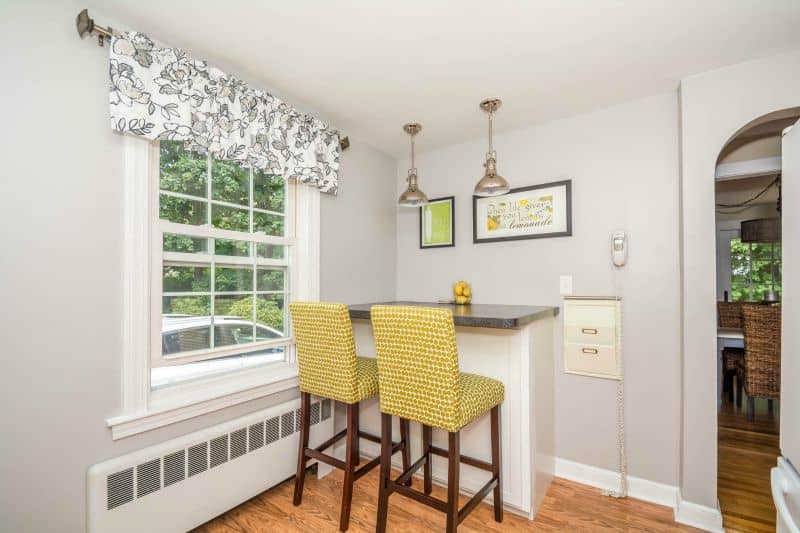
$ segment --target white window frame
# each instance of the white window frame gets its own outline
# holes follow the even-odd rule
[[[242,370],[154,390],[150,386],[150,365],[153,342],[152,328],[158,328],[160,336],[160,318],[153,318],[151,284],[160,281],[161,263],[155,264],[153,248],[156,235],[162,235],[156,225],[159,204],[158,143],[127,135],[123,139],[124,151],[123,224],[123,327],[122,414],[106,419],[114,440],[143,432],[251,400],[298,387],[298,373],[291,337],[287,342],[287,361]],[[293,245],[289,247],[289,281],[292,300],[319,300],[320,258],[320,193],[312,186],[289,181],[288,187],[294,187],[294,202],[286,217],[293,216],[294,236]],[[182,225],[179,233],[187,233]]]

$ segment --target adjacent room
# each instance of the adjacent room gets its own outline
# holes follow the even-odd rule
[[[800,4],[797,0],[598,0],[336,2],[99,0],[6,0],[0,3],[6,121],[2,194],[5,400],[0,419],[0,532],[124,533],[627,531],[800,532],[800,344],[793,333],[800,325]]]

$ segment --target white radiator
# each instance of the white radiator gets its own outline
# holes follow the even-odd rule
[[[185,532],[211,519],[290,477],[295,472],[299,440],[299,399],[285,403],[92,466],[88,473],[88,532],[93,533]],[[312,404],[310,446],[318,445],[333,434],[332,401],[315,399]]]

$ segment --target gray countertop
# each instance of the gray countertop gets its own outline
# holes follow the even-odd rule
[[[532,322],[540,318],[555,316],[558,312],[558,307],[546,306],[527,306],[511,305],[477,304],[460,305],[429,302],[394,301],[390,302],[379,302],[353,305],[349,306],[350,316],[354,319],[370,319],[370,310],[373,305],[398,305],[443,308],[452,309],[455,326],[462,326],[508,329],[520,327]]]

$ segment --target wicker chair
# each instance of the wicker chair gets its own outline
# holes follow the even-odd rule
[[[752,421],[754,417],[754,398],[768,399],[771,407],[772,401],[780,398],[781,308],[776,306],[748,304],[743,306],[743,326],[745,342],[745,354],[743,363],[739,365],[737,376],[742,383],[748,399],[748,420]]]
[[[736,347],[725,347],[722,351],[723,393],[728,395],[728,399],[732,404],[734,400],[734,393],[733,380],[737,373],[739,367],[743,365],[744,357],[744,349]],[[721,301],[717,302],[718,312],[718,327],[742,329],[742,302],[725,302]],[[737,385],[738,391],[737,404],[741,406],[741,398],[742,380],[737,378]]]

